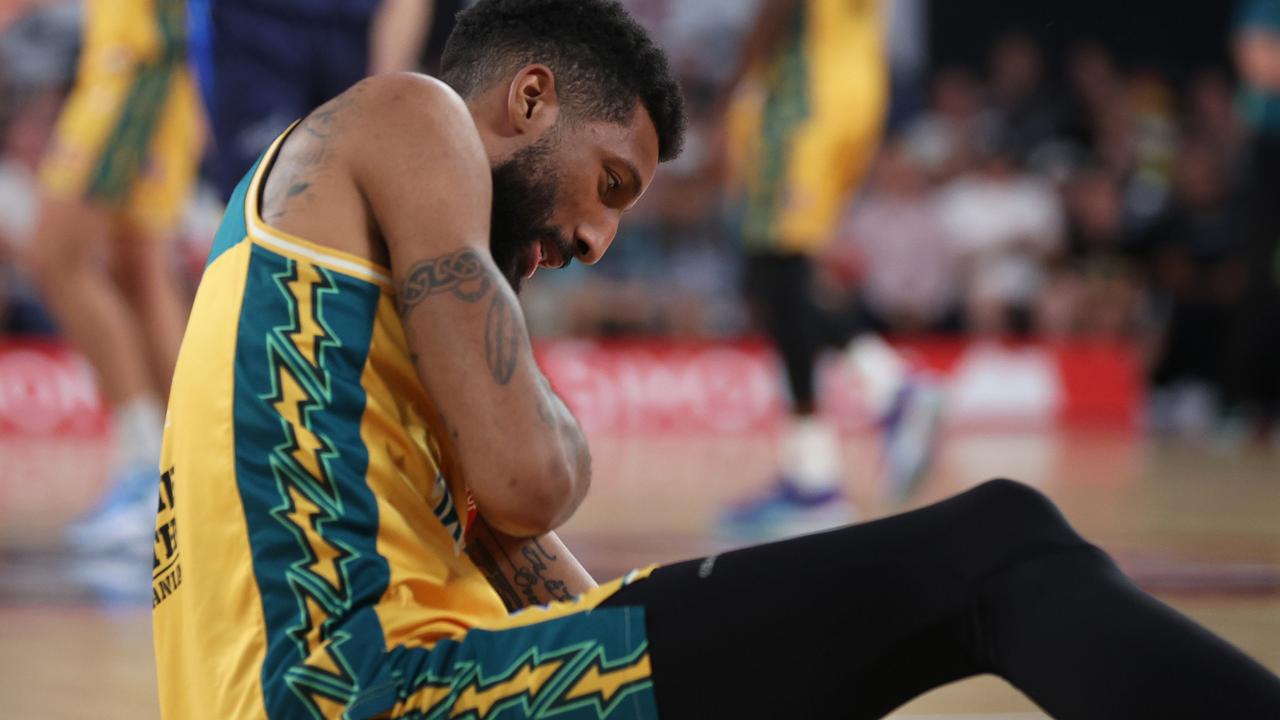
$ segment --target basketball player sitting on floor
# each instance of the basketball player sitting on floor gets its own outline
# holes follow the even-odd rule
[[[535,363],[515,292],[536,269],[599,261],[626,211],[644,193],[659,163],[678,154],[684,126],[683,101],[662,54],[616,2],[605,0],[482,0],[462,15],[447,49],[442,82],[405,73],[368,79],[316,111],[276,140],[238,187],[216,239],[181,351],[165,436],[153,597],[160,698],[166,717],[787,718],[879,716],[929,688],[977,673],[998,673],[1059,718],[1212,716],[1229,706],[1237,717],[1280,717],[1280,681],[1246,655],[1134,588],[1102,553],[1081,539],[1043,495],[1011,481],[995,481],[932,507],[872,523],[632,574],[597,587],[551,531],[571,515],[586,494],[591,467],[584,436]]]

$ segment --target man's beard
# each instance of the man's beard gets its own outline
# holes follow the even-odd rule
[[[550,240],[556,244],[566,265],[573,256],[572,246],[562,233],[549,225],[559,188],[559,177],[550,161],[551,152],[557,143],[552,130],[538,141],[518,151],[509,159],[492,169],[493,188],[490,249],[495,262],[516,292],[520,291],[527,269],[526,264],[531,245],[542,240]]]

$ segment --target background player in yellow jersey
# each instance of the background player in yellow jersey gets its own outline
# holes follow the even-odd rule
[[[151,538],[151,517],[155,502],[154,467],[159,454],[163,407],[185,320],[185,304],[176,286],[167,240],[179,222],[198,164],[203,142],[197,95],[186,65],[185,0],[88,0],[84,6],[83,46],[75,86],[65,106],[41,170],[41,208],[28,259],[48,305],[66,338],[91,362],[113,414],[115,449],[108,495],[70,528],[69,538],[80,551],[108,551],[124,547],[144,556]]]
[[[847,355],[884,437],[883,474],[893,494],[905,497],[924,471],[933,448],[940,397],[936,389],[908,367],[885,342],[858,325],[857,318],[823,309],[815,299],[814,280],[819,256],[831,242],[845,208],[878,150],[889,99],[889,75],[886,43],[887,3],[882,0],[764,0],[745,43],[737,71],[730,78],[723,143],[727,148],[728,172],[742,201],[741,238],[746,256],[744,286],[753,315],[782,356],[791,403],[790,423],[784,431],[777,481],[767,494],[728,511],[720,529],[730,535],[763,538],[795,534],[851,522],[855,512],[841,492],[845,474],[836,430],[817,413],[815,370],[822,348],[848,345]]]
[[[679,153],[685,123],[682,99],[663,55],[617,3],[604,0],[482,0],[460,17],[444,56],[443,82],[405,73],[368,79],[314,112],[275,141],[235,191],[198,291],[171,392],[155,538],[153,612],[161,707],[170,718],[688,718],[873,717],[931,687],[978,672],[999,672],[1060,718],[1204,715],[1225,695],[1243,716],[1266,717],[1280,710],[1280,682],[1251,660],[1133,588],[1103,554],[1079,538],[1042,494],[1002,480],[927,509],[875,523],[637,573],[597,587],[553,532],[581,503],[590,481],[590,457],[581,430],[535,363],[516,292],[537,269],[598,261],[611,245],[623,213],[647,190],[659,162]]]

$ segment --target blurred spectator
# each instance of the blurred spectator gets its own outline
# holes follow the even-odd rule
[[[34,230],[36,203],[36,172],[73,73],[80,39],[80,3],[68,2],[14,2],[0,6],[0,329],[5,334],[48,334],[55,329],[31,282],[17,262]]]
[[[991,57],[989,94],[988,101],[1011,153],[1019,160],[1025,160],[1034,150],[1055,137],[1057,112],[1043,76],[1043,59],[1033,39],[1026,34],[1016,33],[1005,37],[996,45]]]
[[[32,282],[21,272],[16,259],[24,250],[35,226],[36,196],[36,173],[63,98],[61,90],[47,87],[44,91],[26,93],[26,102],[18,108],[0,137],[0,330],[4,335],[25,334],[49,334],[55,327],[40,303]]]
[[[827,253],[827,266],[847,285],[860,285],[862,309],[874,328],[896,334],[955,330],[957,297],[955,260],[942,223],[939,209],[926,176],[901,141],[890,141],[883,150],[865,195],[854,207],[835,246]]]
[[[1142,291],[1133,257],[1136,250],[1124,217],[1121,184],[1113,174],[1101,166],[1093,165],[1081,169],[1068,183],[1063,192],[1067,232],[1065,245],[1050,268],[1046,287],[1038,301],[1036,325],[1042,334],[1053,338],[1080,335],[1118,339],[1132,336],[1137,326]]]
[[[939,200],[942,225],[961,264],[961,282],[968,327],[980,334],[1026,333],[1031,330],[1032,310],[1044,281],[1044,260],[1058,250],[1062,239],[1062,213],[1058,196],[1049,183],[1021,170],[1015,161],[1014,147],[996,142],[975,172],[959,177],[943,189]]]
[[[1224,73],[1217,71],[1203,71],[1194,77],[1188,89],[1184,112],[1184,133],[1210,145],[1217,156],[1233,166],[1240,161],[1245,139],[1245,129],[1236,110],[1234,92],[1231,82]]]
[[[0,105],[0,117],[21,106],[25,92],[68,84],[73,73],[80,39],[81,3],[62,0],[43,0],[37,3],[26,0],[7,0],[0,4],[0,63],[5,89],[15,94],[15,102]]]
[[[1132,221],[1140,225],[1149,222],[1156,217],[1167,203],[1178,139],[1173,91],[1162,76],[1152,70],[1136,72],[1131,76],[1128,87],[1130,119],[1132,133],[1130,158],[1132,165],[1127,170],[1131,173],[1126,196],[1127,211]]]
[[[1276,199],[1280,194],[1280,0],[1246,0],[1240,3],[1235,40],[1236,61],[1241,74],[1240,107],[1249,134],[1244,198],[1244,244],[1242,255],[1246,271],[1231,344],[1231,384],[1228,401],[1259,434],[1269,431],[1280,417],[1280,324],[1280,204]]]
[[[1072,50],[1068,59],[1066,101],[1063,106],[1059,127],[1062,136],[1090,153],[1094,152],[1098,145],[1100,128],[1109,112],[1123,102],[1123,82],[1108,51],[1100,45],[1091,43],[1078,46]]]
[[[1158,340],[1151,369],[1151,380],[1157,392],[1152,420],[1156,429],[1184,433],[1201,433],[1212,427],[1212,404],[1220,397],[1228,378],[1227,350],[1230,340],[1230,310],[1240,295],[1241,265],[1236,261],[1241,235],[1239,218],[1229,200],[1225,169],[1210,145],[1189,140],[1181,145],[1175,170],[1172,203],[1148,230],[1145,242],[1151,262],[1152,291],[1158,313]],[[1197,405],[1205,405],[1198,415],[1185,409]]]
[[[973,165],[973,150],[992,133],[993,116],[983,112],[979,87],[973,76],[963,69],[951,68],[942,71],[933,82],[929,111],[920,117],[906,129],[905,140],[909,153],[936,180],[948,179]]]

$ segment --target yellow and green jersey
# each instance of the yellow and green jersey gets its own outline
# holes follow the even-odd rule
[[[745,203],[742,233],[748,250],[775,252],[817,252],[830,241],[847,197],[864,175],[878,146],[888,99],[888,79],[882,0],[800,0],[786,22],[785,35],[768,61],[751,69],[729,110],[728,126],[732,169],[741,182]]]
[[[178,225],[196,175],[203,146],[203,122],[194,80],[187,66],[186,3],[182,0],[87,0],[84,11],[84,36],[75,85],[64,106],[39,173],[43,191],[49,196],[110,207],[127,232],[153,239],[168,236]]]
[[[273,229],[259,217],[258,197],[283,135],[237,188],[219,231],[193,307],[174,378],[165,432],[153,579],[153,615],[161,707],[167,718],[442,716],[483,707],[480,717],[518,717],[530,709],[573,706],[590,718],[597,709],[649,707],[652,703],[643,618],[626,609],[591,610],[623,581],[573,601],[511,616],[463,549],[469,515],[465,486],[445,478],[428,423],[430,403],[410,359],[386,267]],[[615,667],[630,671],[625,684],[601,685],[601,672]]]

